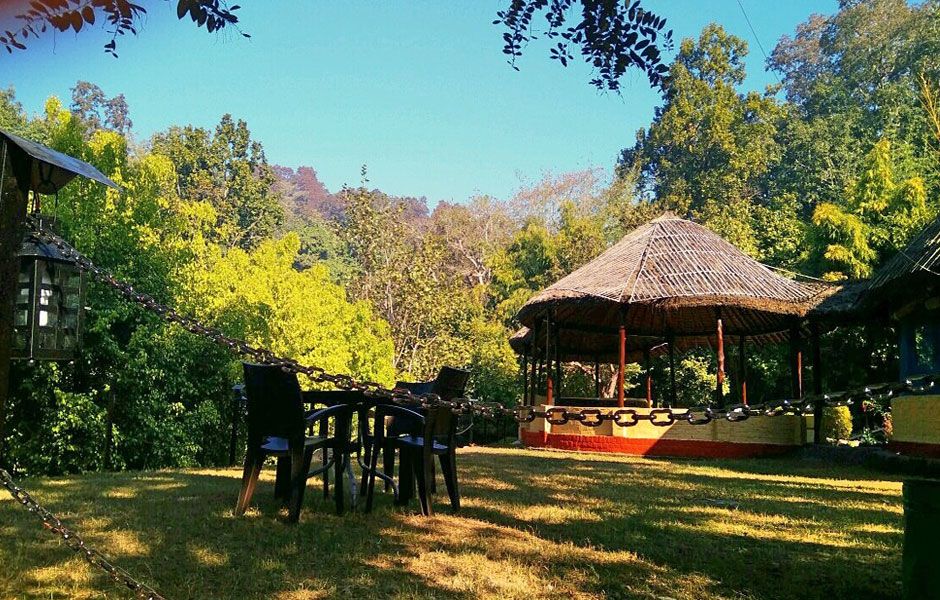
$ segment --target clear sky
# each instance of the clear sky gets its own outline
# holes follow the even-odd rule
[[[358,184],[360,164],[368,164],[371,185],[395,195],[426,196],[432,204],[440,200],[463,201],[478,192],[506,198],[523,183],[538,180],[545,171],[558,173],[591,167],[611,168],[621,148],[631,144],[637,128],[647,125],[659,100],[641,72],[628,73],[621,96],[599,93],[589,85],[589,69],[580,63],[564,68],[549,59],[547,45],[534,41],[513,72],[502,53],[501,29],[491,22],[508,0],[438,0],[321,2],[278,0],[244,0],[240,12],[243,29],[252,35],[250,41],[234,34],[213,35],[175,17],[175,1],[145,0],[150,13],[138,38],[119,39],[117,61],[101,50],[108,38],[101,29],[57,36],[19,53],[0,57],[0,86],[12,85],[29,113],[39,112],[46,97],[53,94],[67,101],[74,82],[88,79],[110,95],[125,93],[139,140],[176,123],[212,127],[225,112],[246,120],[271,162],[288,166],[311,165],[333,192],[344,183]],[[645,0],[645,6],[667,18],[676,39],[695,36],[712,20],[749,42],[747,89],[760,89],[774,81],[736,0]],[[741,0],[766,51],[814,12],[832,14],[837,0]]]

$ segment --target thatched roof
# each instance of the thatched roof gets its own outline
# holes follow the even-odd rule
[[[869,307],[900,299],[911,300],[913,290],[923,299],[940,285],[940,217],[917,235],[906,247],[878,269],[869,281],[861,304]]]
[[[753,335],[771,334],[788,329],[795,318],[803,317],[810,309],[836,290],[834,286],[796,281],[782,276],[749,257],[734,246],[706,228],[671,214],[666,214],[636,229],[595,259],[532,297],[520,310],[518,319],[529,327],[553,310],[555,320],[565,325],[589,327],[598,332],[614,332],[623,321],[630,336],[664,336],[670,332],[675,336],[692,338],[713,335],[716,319],[720,314],[727,335]]]

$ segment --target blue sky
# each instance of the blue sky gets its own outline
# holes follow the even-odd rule
[[[0,86],[13,85],[28,112],[38,112],[50,94],[67,100],[76,80],[94,81],[109,95],[125,93],[139,140],[177,123],[212,127],[225,112],[246,120],[271,162],[289,166],[312,165],[330,190],[359,182],[359,166],[367,163],[372,185],[396,195],[426,196],[432,204],[440,200],[462,201],[479,192],[505,199],[523,183],[537,181],[543,173],[612,166],[621,148],[632,143],[637,128],[647,125],[659,100],[641,72],[628,73],[621,96],[600,94],[588,84],[590,70],[579,62],[565,69],[549,59],[547,45],[534,41],[513,72],[502,53],[501,29],[490,22],[508,0],[373,2],[302,2],[283,0],[243,1],[242,28],[253,36],[250,41],[233,34],[211,35],[175,18],[175,2],[145,1],[150,13],[138,38],[120,39],[117,61],[101,51],[107,37],[102,30],[56,36],[17,54],[0,56]],[[667,18],[676,38],[695,37],[706,24],[715,21],[749,42],[747,89],[761,89],[776,79],[763,68],[764,60],[736,0],[646,0],[644,4]],[[741,0],[766,51],[814,12],[830,14],[836,10],[836,0]]]

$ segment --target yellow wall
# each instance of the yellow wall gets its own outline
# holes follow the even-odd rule
[[[924,395],[922,396],[902,396],[893,399],[891,409],[893,429],[892,441],[934,444],[940,444],[940,395]]]
[[[642,421],[633,426],[625,427],[617,425],[611,421],[605,421],[596,428],[589,427],[577,422],[570,422],[564,425],[551,425],[544,419],[537,419],[527,425],[528,431],[587,436],[598,435],[615,436],[642,439],[671,439],[680,440],[797,445],[805,443],[807,432],[807,422],[811,425],[811,421],[795,414],[775,417],[752,417],[742,422],[733,423],[726,420],[716,420],[704,425],[694,425],[684,422],[679,422],[667,427],[656,426],[647,421]],[[650,409],[636,408],[637,414],[648,414]],[[579,407],[564,407],[569,410],[578,411]],[[617,409],[599,409],[603,412],[611,412]],[[544,405],[540,409],[552,408]]]

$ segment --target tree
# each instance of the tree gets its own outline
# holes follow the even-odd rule
[[[283,209],[274,190],[275,176],[265,157],[262,145],[252,138],[246,123],[225,114],[213,132],[191,126],[170,128],[167,132],[155,135],[152,140],[154,152],[167,156],[176,167],[179,194],[190,199],[207,202],[215,209],[218,220],[214,233],[215,239],[226,246],[249,249],[271,235],[278,227],[283,219]]]
[[[748,45],[741,39],[729,34],[720,25],[712,24],[705,28],[697,41],[685,39],[664,83],[664,105],[656,109],[656,115],[648,130],[639,130],[634,147],[623,151],[620,161],[620,169],[637,169],[640,193],[658,200],[681,214],[690,215],[706,209],[710,203],[725,203],[733,199],[760,201],[763,195],[762,178],[781,152],[775,136],[784,112],[770,92],[739,94],[736,89],[744,80],[744,60]]]
[[[129,115],[129,110],[124,94],[119,94],[111,99],[107,98],[99,86],[85,81],[79,81],[72,90],[72,98],[71,111],[80,119],[85,122],[90,132],[101,129],[108,129],[124,135],[128,134],[133,125]]]
[[[923,179],[916,177],[898,183],[895,179],[891,143],[887,140],[880,140],[869,153],[861,175],[848,186],[843,204],[823,203],[816,207],[813,219],[817,234],[822,241],[822,256],[818,258],[826,270],[825,277],[829,279],[859,278],[868,276],[876,265],[904,247],[912,235],[925,225],[929,217],[935,213],[935,208],[928,205],[926,192]]]
[[[903,0],[870,0],[863,2],[842,2],[837,13],[827,17],[815,15],[798,27],[794,37],[784,36],[770,55],[767,66],[779,73],[795,114],[787,120],[785,154],[774,174],[774,178],[801,199],[806,217],[812,216],[815,205],[840,197],[861,169],[871,148],[882,139],[891,139],[896,171],[903,178],[923,176],[930,198],[940,191],[940,164],[928,149],[934,136],[929,114],[922,102],[922,77],[930,81],[940,79],[940,68],[935,59],[940,42],[940,2],[909,3]]]
[[[489,260],[496,251],[505,244],[511,234],[513,224],[505,205],[488,196],[475,196],[466,204],[439,203],[431,216],[430,233],[440,239],[445,246],[447,253],[442,264],[444,268],[452,269],[452,275],[462,279],[470,286],[487,286],[492,280],[492,271]]]

